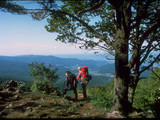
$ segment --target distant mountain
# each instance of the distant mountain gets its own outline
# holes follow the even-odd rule
[[[31,55],[30,55],[25,55],[21,56],[0,56],[0,78],[4,78],[13,79],[13,80],[17,79],[25,81],[31,81],[32,79],[29,72],[30,67],[28,65],[29,63],[36,62],[40,63],[44,62],[46,66],[47,65],[52,64],[52,66],[59,69],[57,72],[60,78],[57,82],[57,84],[63,84],[65,77],[65,72],[69,70],[70,71],[76,75],[78,75],[78,72],[77,67],[80,66],[87,66],[89,67],[89,71],[93,78],[90,84],[95,85],[103,85],[107,83],[107,82],[111,80],[114,73],[114,63],[108,63],[107,61],[103,60],[82,60],[74,58],[63,58],[52,56]]]
[[[82,60],[101,60],[106,61],[107,60],[106,57],[112,57],[112,56],[106,53],[107,54],[65,54],[55,55],[56,57],[67,58],[76,58]],[[109,60],[108,61],[108,62],[112,62],[112,63],[115,61]]]
[[[46,66],[50,64],[55,68],[56,68],[60,69],[57,72],[57,73],[60,79],[58,80],[56,84],[61,87],[63,83],[66,76],[65,77],[65,72],[68,71],[70,71],[76,75],[78,75],[78,72],[77,67],[80,66],[88,66],[89,70],[89,72],[92,76],[94,78],[90,81],[90,85],[104,85],[109,82],[108,81],[112,80],[115,72],[115,68],[114,63],[109,62],[105,60],[98,60],[84,59],[84,60],[73,58],[62,58],[53,56],[33,55],[25,55],[21,56],[0,56],[0,80],[7,79],[27,81],[31,81],[33,78],[31,77],[29,72],[30,68],[28,64],[33,63],[31,62],[36,62],[40,63],[44,62]],[[147,77],[150,75],[150,71],[147,71],[142,75]]]

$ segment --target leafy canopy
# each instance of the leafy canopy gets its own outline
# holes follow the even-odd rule
[[[44,26],[48,32],[54,32],[58,33],[56,40],[66,43],[73,43],[78,44],[80,48],[84,48],[90,50],[96,50],[96,52],[101,51],[108,52],[114,56],[117,44],[117,40],[116,35],[118,35],[119,31],[123,29],[123,28],[127,30],[123,32],[128,36],[129,50],[129,54],[131,55],[130,60],[128,65],[131,70],[136,62],[134,61],[139,61],[140,65],[143,63],[147,62],[150,64],[140,71],[140,74],[153,65],[157,61],[159,61],[160,55],[158,52],[160,47],[160,15],[159,17],[160,11],[159,6],[160,4],[158,0],[144,0],[140,1],[134,0],[131,3],[131,9],[130,14],[124,15],[129,18],[129,21],[123,21],[125,22],[129,22],[122,25],[121,21],[124,17],[119,15],[119,6],[121,5],[121,1],[113,0],[112,1],[108,0],[107,1],[103,0],[99,0],[95,1],[91,0],[82,0],[78,1],[72,0],[63,0],[57,4],[56,5],[60,7],[51,8],[47,8],[50,12],[50,18],[47,19],[48,25]],[[126,29],[125,24],[128,25]],[[140,57],[140,60],[137,59]],[[123,44],[125,43],[120,43]]]

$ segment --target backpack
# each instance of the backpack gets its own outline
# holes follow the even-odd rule
[[[89,67],[85,66],[81,68],[83,77],[86,77],[88,74],[88,68]]]
[[[87,81],[89,82],[92,78],[91,74],[90,76],[88,72],[88,68],[89,67],[85,66],[81,68],[83,76],[83,77],[87,77]]]
[[[76,79],[76,75],[72,74],[70,76],[71,84],[72,86],[77,87],[78,81]]]

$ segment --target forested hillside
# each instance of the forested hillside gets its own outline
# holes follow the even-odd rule
[[[67,70],[70,71],[75,74],[78,75],[77,67],[80,66],[87,66],[89,67],[89,71],[90,73],[93,77],[92,82],[91,80],[90,85],[104,85],[109,81],[111,80],[114,74],[114,64],[106,61],[94,60],[81,60],[73,58],[61,58],[53,56],[43,56],[32,55],[28,56],[14,56],[10,57],[6,56],[0,56],[0,78],[4,80],[10,79],[23,81],[27,82],[32,80],[33,79],[30,75],[30,71],[29,73],[30,68],[28,64],[35,62],[41,63],[44,62],[46,66],[47,65],[51,64],[54,68],[58,68],[57,75],[58,73],[59,79],[56,84],[60,87],[63,83],[65,78],[65,73]]]

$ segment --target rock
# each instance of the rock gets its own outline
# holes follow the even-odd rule
[[[48,118],[48,114],[46,113],[44,113],[40,115],[40,118],[45,118],[43,117]]]
[[[27,107],[26,110],[27,113],[31,113],[33,109],[31,107]]]
[[[42,104],[44,102],[44,98],[43,97],[40,99],[41,101]]]
[[[14,97],[15,100],[18,100],[19,98],[18,94],[17,96],[16,94]]]
[[[150,109],[149,111],[148,109],[146,118],[155,118],[155,117],[152,111]]]
[[[16,92],[15,91],[17,90],[15,88],[11,87],[7,89],[9,90],[8,91]]]
[[[34,108],[32,107],[26,107],[25,109],[25,113],[24,114],[29,117],[32,116],[34,116],[32,115],[36,112]]]
[[[6,105],[6,108],[10,108],[14,106],[13,105],[11,102],[7,107]]]
[[[55,111],[55,108],[53,108],[52,107],[51,112]]]
[[[126,118],[126,117],[122,115],[119,111],[114,111],[112,113],[108,113],[105,115],[108,119],[119,118],[117,119],[123,118],[121,119],[125,118]]]
[[[146,111],[147,112],[143,111],[134,111],[128,115],[128,117],[133,118],[155,118],[155,117],[152,111],[150,110]]]
[[[18,86],[18,82],[11,80],[7,80],[5,86],[4,85],[5,90],[6,88],[17,87]]]
[[[86,117],[87,115],[87,113],[85,113],[82,115]]]
[[[14,91],[18,94],[19,92],[20,94],[20,90],[19,90]]]
[[[13,112],[15,110],[11,109],[3,109],[0,113],[0,115],[3,119],[2,115],[3,116],[9,115],[8,114]]]

